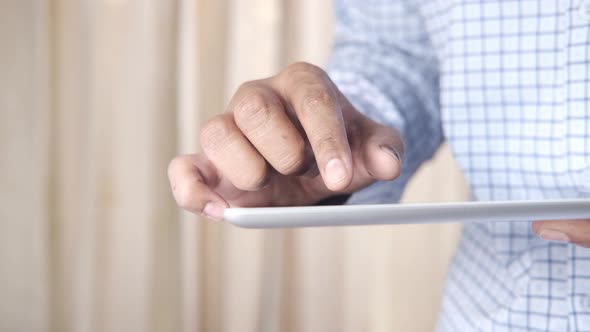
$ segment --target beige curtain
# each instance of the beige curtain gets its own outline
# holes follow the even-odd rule
[[[166,179],[166,163],[176,154],[198,150],[198,127],[206,117],[219,112],[240,82],[269,75],[295,59],[323,64],[329,52],[332,20],[330,1],[302,0],[45,0],[0,0],[0,331],[431,331],[434,327],[444,275],[459,233],[458,225],[335,228],[261,231],[238,229],[225,224],[203,221],[175,209]],[[467,190],[447,148],[413,180],[404,199],[408,201],[465,200]]]

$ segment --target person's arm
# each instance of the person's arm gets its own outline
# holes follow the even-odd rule
[[[377,5],[371,1],[355,2],[338,3],[337,14],[339,18],[337,42],[330,67],[338,85],[320,68],[306,63],[292,64],[276,75],[242,84],[231,100],[226,111],[210,119],[201,130],[202,153],[180,156],[171,161],[168,172],[173,194],[180,207],[216,219],[223,219],[223,209],[233,206],[286,206],[315,204],[337,195],[354,193],[378,181],[391,181],[400,175],[400,159],[405,161],[404,177],[393,185],[400,189],[423,160],[429,158],[442,140],[437,110],[436,65],[422,34],[408,33],[422,27],[417,13],[397,3],[390,5]],[[391,187],[388,193],[372,197],[372,202],[387,202],[397,198],[399,190],[393,196]],[[399,130],[403,131],[411,152],[409,158],[404,158],[404,146]],[[367,199],[366,190],[355,196]],[[400,23],[397,28],[391,25],[390,21]]]
[[[438,63],[421,15],[416,8],[419,1],[411,1],[335,0],[336,29],[334,49],[326,70],[338,88],[358,110],[379,123],[396,128],[401,132],[405,145],[405,155],[402,168],[402,175],[393,182],[378,182],[370,187],[355,194],[348,202],[355,203],[393,202],[399,200],[406,183],[422,163],[433,155],[443,140],[439,108]]]

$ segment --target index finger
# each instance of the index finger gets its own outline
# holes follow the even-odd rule
[[[298,63],[291,66],[278,77],[279,90],[296,115],[309,141],[322,177],[328,189],[336,191],[345,189],[350,183],[352,179],[352,164],[351,151],[341,110],[333,84],[326,74],[319,68],[309,64]]]

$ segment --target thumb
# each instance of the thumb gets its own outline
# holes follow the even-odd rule
[[[361,135],[360,159],[368,176],[376,180],[389,181],[397,178],[400,174],[404,151],[404,145],[399,131],[393,128],[387,127],[368,119],[368,124],[364,126]]]

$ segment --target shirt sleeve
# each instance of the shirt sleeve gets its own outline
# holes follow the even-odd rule
[[[410,178],[424,161],[430,159],[443,140],[439,108],[438,63],[421,15],[415,5],[416,1],[404,0],[335,0],[336,27],[334,48],[327,69],[329,75],[342,92],[358,110],[374,120],[388,126],[396,128],[401,132],[406,147],[401,176],[392,182],[379,182],[352,195],[348,203],[352,204],[367,203],[391,203],[399,201],[406,184]]]

